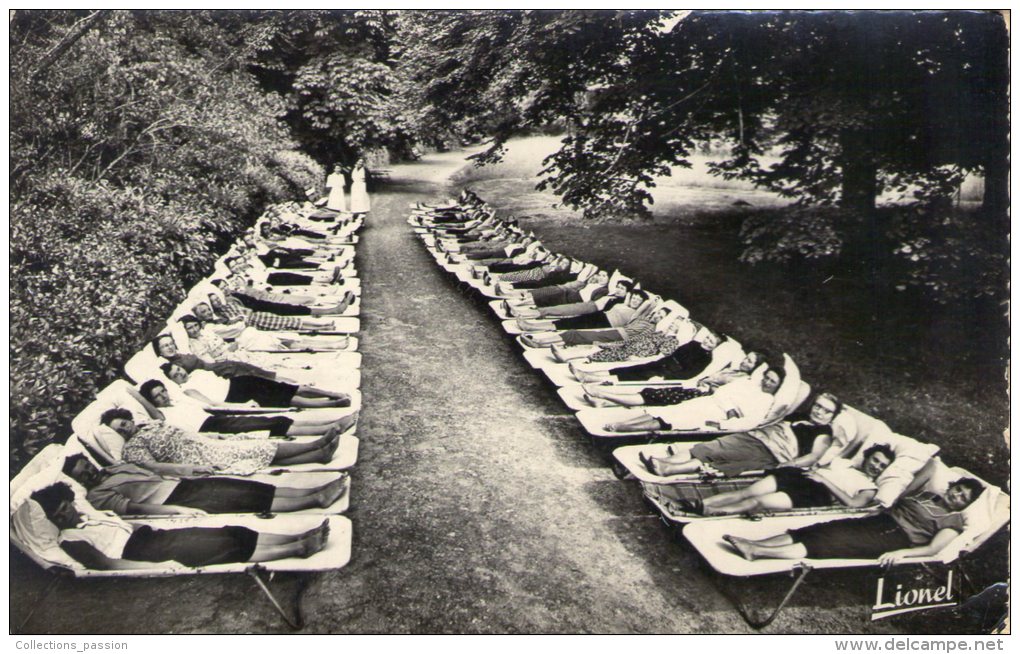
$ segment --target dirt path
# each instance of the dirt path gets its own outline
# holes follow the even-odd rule
[[[365,289],[362,322],[364,407],[360,429],[361,457],[353,475],[354,556],[344,570],[311,576],[303,595],[307,633],[732,632],[749,630],[713,583],[728,583],[712,575],[689,548],[674,544],[631,484],[618,482],[537,373],[529,369],[484,309],[459,293],[423,249],[405,222],[409,202],[443,193],[439,183],[459,166],[459,156],[445,155],[426,163],[395,167],[392,183],[373,197],[373,211],[362,234],[357,260]],[[146,580],[64,581],[43,601],[23,630],[28,633],[195,632],[262,632],[287,630],[249,580],[237,575]],[[826,583],[804,591],[774,629],[782,631],[835,632],[886,628],[864,620],[864,595]],[[15,630],[42,595],[49,578],[18,555],[12,555],[12,621]],[[299,579],[282,574],[277,581],[284,597],[296,590]],[[757,596],[767,599],[787,581],[759,585]]]

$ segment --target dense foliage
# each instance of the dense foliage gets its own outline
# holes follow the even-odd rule
[[[267,201],[290,197],[322,180],[322,167],[300,152],[276,117],[285,110],[280,98],[262,92],[253,78],[230,61],[242,45],[209,15],[113,12],[96,17],[85,12],[17,12],[11,22],[11,161],[10,306],[12,330],[10,352],[12,405],[10,421],[12,462],[21,460],[53,438],[66,436],[69,420],[102,386],[118,375],[121,364],[143,343],[148,331],[161,322],[190,286],[208,271],[219,251]],[[78,38],[44,69],[40,63],[78,34]]]
[[[526,11],[429,13],[406,31],[409,71],[424,121],[434,133],[483,131],[493,136],[490,149],[478,157],[483,162],[498,158],[505,140],[520,130],[558,120],[568,130],[561,149],[549,158],[539,188],[550,188],[586,215],[647,214],[656,177],[668,175],[671,167],[689,165],[688,156],[701,145],[723,153],[711,166],[716,175],[747,180],[803,205],[834,206],[840,209],[756,213],[744,229],[747,262],[833,257],[851,251],[885,270],[898,259],[905,274],[896,281],[932,290],[936,299],[947,301],[972,295],[1000,295],[1004,289],[1008,167],[1007,36],[1002,18],[990,12],[699,12],[682,15],[645,11]],[[968,272],[950,264],[953,252],[926,251],[939,224],[969,235],[967,253],[957,253],[978,268]],[[981,174],[986,182],[982,212],[950,211],[960,180],[966,172]],[[906,212],[876,211],[876,199],[885,191],[895,191],[917,208]]]

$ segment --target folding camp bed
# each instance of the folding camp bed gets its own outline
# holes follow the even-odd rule
[[[335,502],[325,507],[314,507],[285,513],[288,515],[338,515],[346,512],[350,505],[351,479],[340,470],[280,471],[272,473],[259,473],[244,475],[216,474],[215,477],[242,479],[268,484],[273,486],[297,489],[316,488],[342,477],[344,489],[342,494]],[[94,448],[89,448],[82,439],[72,436],[63,446],[54,444],[46,448],[60,448],[59,454],[49,454],[50,458],[56,458],[55,467],[60,468],[63,464],[63,460],[77,454],[82,454],[98,467],[105,467],[113,464],[103,459]]]
[[[281,368],[276,370],[278,377],[291,379],[298,383],[314,385],[320,388],[348,393],[360,387],[360,352],[332,352],[323,354],[336,354],[336,358],[323,358],[312,359],[309,364],[293,368]],[[167,361],[156,355],[148,345],[127,361],[124,367],[125,376],[140,383],[151,378],[158,378],[162,375],[160,366]]]
[[[706,426],[700,426],[687,429],[676,429],[669,431],[639,432],[612,432],[605,429],[605,424],[620,422],[644,413],[643,407],[584,408],[575,414],[585,430],[595,441],[605,445],[614,443],[618,446],[636,443],[669,440],[705,440],[715,435],[732,432],[734,430],[714,430]],[[807,383],[801,381],[799,371],[790,357],[784,354],[784,363],[785,377],[780,387],[775,393],[771,409],[759,426],[770,424],[781,420],[808,397],[811,389]],[[748,431],[748,427],[738,431]]]
[[[751,539],[762,539],[793,529],[846,517],[859,518],[865,515],[848,516],[837,514],[822,515],[770,517],[757,521],[735,518],[692,522],[683,528],[683,535],[716,572],[733,577],[748,577],[786,573],[794,575],[794,580],[782,600],[763,618],[753,617],[743,602],[726,593],[744,620],[755,629],[764,628],[773,622],[812,570],[879,567],[878,559],[812,559],[796,560],[768,559],[746,560],[736,552],[723,540],[723,536],[730,535]],[[1010,522],[1010,497],[997,488],[986,484],[986,489],[964,513],[967,520],[967,529],[934,556],[905,559],[895,566],[920,565],[930,571],[932,566],[957,566],[965,578],[962,566],[964,560],[970,557],[987,541]],[[974,476],[958,468],[949,470],[955,476]]]
[[[326,548],[307,558],[292,558],[260,563],[251,562],[189,567],[173,561],[151,563],[150,567],[127,570],[91,570],[73,559],[40,533],[40,528],[54,529],[37,503],[30,500],[31,493],[57,481],[67,481],[82,502],[80,506],[89,514],[97,517],[103,515],[84,502],[84,489],[59,472],[66,452],[63,446],[53,444],[40,451],[9,483],[10,542],[43,568],[59,575],[45,594],[50,593],[62,577],[69,576],[80,578],[107,577],[158,577],[197,574],[245,573],[251,576],[276,609],[291,627],[298,629],[302,626],[298,597],[292,611],[285,610],[263,578],[263,573],[290,572],[313,572],[342,568],[349,562],[351,554],[352,526],[349,519],[341,515],[303,514],[283,514],[264,516],[229,514],[194,516],[165,516],[130,519],[131,524],[148,525],[158,529],[236,525],[267,533],[294,534],[305,532],[328,520],[330,531]]]
[[[148,578],[203,574],[248,574],[288,625],[294,629],[302,629],[304,622],[301,615],[300,592],[293,600],[294,608],[286,609],[268,585],[275,573],[282,572],[314,573],[344,568],[351,559],[352,522],[344,516],[337,515],[325,518],[329,523],[329,539],[324,549],[307,558],[290,558],[258,563],[249,562],[190,567],[174,562],[155,562],[149,567],[126,570],[99,570],[89,569],[73,561],[55,563],[31,548],[21,537],[13,525],[10,531],[10,542],[44,569],[58,575],[43,597],[48,596],[63,577],[85,578]],[[130,520],[132,524],[148,525],[158,529],[167,529],[191,527],[218,527],[228,525],[242,526],[271,533],[301,533],[317,526],[323,522],[323,516],[301,515],[277,515],[270,518],[241,515],[219,515],[215,516],[179,516]]]
[[[72,420],[73,433],[95,459],[105,466],[120,461],[120,447],[123,443],[123,438],[109,427],[100,423],[100,414],[111,408],[125,408],[131,412],[136,421],[149,421],[149,417],[142,407],[125,391],[130,386],[122,380],[116,380],[106,388]],[[312,463],[283,466],[271,466],[270,471],[283,471],[344,470],[353,466],[357,460],[359,441],[355,436],[357,425],[355,424],[341,435],[338,447],[331,461],[324,463]],[[351,413],[353,408],[310,409],[317,412],[330,412],[338,418]],[[264,416],[266,411],[242,411],[238,413],[257,413]],[[276,411],[275,415],[288,415],[292,411]],[[304,439],[315,437],[298,437]]]

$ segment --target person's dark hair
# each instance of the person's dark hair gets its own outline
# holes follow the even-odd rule
[[[128,409],[122,408],[112,408],[102,413],[100,419],[101,424],[109,426],[113,421],[118,419],[123,420],[133,420],[133,415]]]
[[[978,498],[986,488],[979,480],[969,477],[963,477],[949,484],[950,487],[959,486],[968,489],[970,492],[972,502]]]
[[[158,387],[166,388],[162,381],[151,379],[142,384],[139,388],[139,393],[147,400],[151,403],[155,404],[153,397],[153,392]]]
[[[170,373],[173,363],[171,362],[166,362],[160,365],[160,369],[169,380],[170,377]]]
[[[31,499],[38,503],[48,517],[51,521],[62,503],[69,501],[73,502],[75,497],[73,492],[69,485],[63,482],[56,482],[56,483],[36,491],[31,494]]]
[[[215,279],[211,281],[211,284],[218,288],[220,288],[225,284],[225,280],[221,279]]]
[[[773,366],[771,364],[764,374],[771,372],[775,373],[778,376],[779,382],[780,387],[785,379],[786,375],[784,368],[777,366]]]
[[[648,299],[648,293],[641,289],[636,289],[631,291],[631,295],[633,295],[641,298],[643,301]]]
[[[74,454],[66,458],[62,467],[62,471],[65,475],[73,477],[71,473],[78,462],[83,460],[88,462],[88,460],[84,455],[79,453],[80,454]]]
[[[820,392],[815,398],[816,403],[818,399],[826,399],[833,403],[835,408],[833,415],[834,417],[840,414],[844,407],[843,403],[833,394],[829,392]]]
[[[159,341],[164,338],[170,338],[172,341],[173,339],[172,335],[167,333],[161,333],[154,338],[151,342],[152,347],[157,356],[162,356],[159,349]]]
[[[894,461],[896,456],[894,451],[890,445],[882,443],[879,443],[871,446],[864,451],[863,455],[863,459],[866,460],[874,454],[879,452],[885,454],[890,462]]]
[[[199,324],[202,322],[194,316],[190,314],[185,314],[177,320],[184,325],[193,324]]]

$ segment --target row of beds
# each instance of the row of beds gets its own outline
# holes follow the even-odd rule
[[[147,569],[113,570],[89,569],[66,554],[51,540],[39,538],[39,521],[47,519],[30,494],[56,482],[68,483],[76,494],[76,507],[87,517],[105,516],[85,501],[85,489],[61,471],[66,458],[81,454],[100,468],[118,463],[124,439],[99,420],[103,412],[113,408],[129,409],[137,423],[151,419],[129,390],[150,379],[160,380],[168,389],[174,386],[159,367],[164,362],[148,343],[123,366],[126,379],[115,380],[72,420],[72,433],[66,442],[50,444],[40,451],[10,482],[10,542],[46,570],[55,573],[54,581],[70,576],[77,578],[112,577],[158,577],[199,574],[248,573],[292,628],[302,626],[299,599],[287,610],[266,582],[277,572],[313,572],[343,568],[351,557],[352,523],[344,514],[350,502],[350,470],[357,462],[359,441],[355,434],[356,423],[341,435],[336,452],[329,463],[309,463],[237,472],[237,476],[273,485],[294,488],[313,488],[343,477],[346,490],[331,506],[280,514],[238,514],[151,516],[120,516],[129,522],[165,529],[238,525],[262,532],[299,535],[329,519],[329,539],[324,549],[306,558],[290,558],[258,563],[233,563],[191,567],[173,561],[153,563]],[[224,410],[210,409],[211,413],[234,415],[291,415],[297,412],[334,420],[361,409],[359,340],[361,287],[353,257],[363,219],[321,209],[311,204],[289,203],[268,208],[274,213],[285,212],[289,223],[329,237],[319,242],[291,238],[284,246],[315,248],[333,253],[329,259],[346,259],[340,283],[274,288],[279,294],[316,295],[314,306],[333,306],[349,290],[357,298],[340,314],[321,316],[327,328],[294,332],[269,332],[276,336],[309,338],[347,336],[345,349],[258,353],[279,373],[298,382],[349,394],[350,407],[267,409],[242,405]],[[159,332],[172,334],[180,352],[189,353],[188,338],[179,320],[211,295],[224,296],[215,283],[232,274],[225,262],[239,253],[240,241],[216,262],[212,275],[195,285]],[[240,438],[270,438],[269,431],[241,434]],[[268,211],[255,226],[255,235],[270,216]],[[286,269],[290,273],[315,273],[313,269]],[[320,269],[330,271],[334,264],[326,261]]]
[[[647,432],[616,432],[605,429],[608,424],[623,421],[641,411],[641,407],[595,407],[587,400],[582,385],[569,366],[546,348],[527,347],[523,341],[529,324],[514,319],[504,302],[512,284],[500,284],[500,275],[481,266],[448,257],[455,235],[463,233],[463,228],[487,219],[502,222],[505,229],[525,237],[514,219],[504,220],[472,191],[464,191],[458,199],[412,204],[408,222],[440,266],[454,278],[459,288],[480,299],[519,347],[527,364],[544,374],[595,446],[608,454],[617,478],[638,480],[646,500],[719,574],[743,578],[791,572],[793,581],[782,601],[759,617],[735,599],[736,608],[749,624],[760,629],[774,620],[812,569],[878,567],[878,560],[836,559],[795,561],[775,559],[745,560],[724,541],[725,534],[756,540],[819,522],[873,514],[875,509],[850,509],[842,505],[738,517],[708,517],[682,512],[677,498],[699,499],[748,485],[766,474],[759,470],[728,478],[706,472],[660,477],[648,471],[638,455],[665,456],[668,448],[674,452],[688,450],[696,444],[730,432],[708,428]],[[944,488],[953,480],[974,475],[958,467],[949,467],[938,457],[939,447],[893,432],[886,423],[851,406],[845,406],[833,423],[834,440],[842,443],[860,459],[871,444],[888,443],[897,454],[893,464],[875,481],[880,488],[875,499],[883,506],[891,506],[919,474],[927,475],[931,486]],[[926,566],[953,565],[983,544],[1009,523],[1009,495],[983,480],[986,490],[965,512],[967,529],[936,556],[910,559],[909,564]],[[801,378],[793,358],[783,354],[785,377],[775,394],[772,407],[757,428],[771,427],[805,405],[813,395],[811,386]],[[689,312],[677,302],[649,294],[656,309],[665,309],[667,317],[656,324],[661,331],[677,318],[689,318]],[[655,358],[634,359],[627,362],[605,363],[573,360],[574,369],[596,372],[620,366],[644,364]],[[572,271],[590,274],[596,266],[574,259]],[[705,374],[716,372],[739,358],[712,363]],[[615,270],[608,287],[621,279],[632,281]],[[616,382],[633,389],[645,382]],[[669,385],[669,381],[655,381],[646,386]]]

